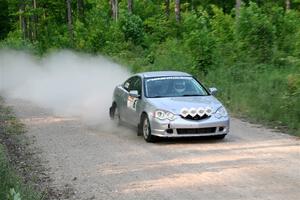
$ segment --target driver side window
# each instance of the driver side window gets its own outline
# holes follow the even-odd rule
[[[137,90],[139,95],[141,95],[142,86],[142,82],[140,77],[137,77],[136,81],[134,83],[131,88],[128,89],[133,90]]]
[[[128,92],[131,90],[135,90],[133,89],[136,81],[137,81],[138,77],[132,77],[130,78],[126,81],[125,82],[123,85],[124,89]]]

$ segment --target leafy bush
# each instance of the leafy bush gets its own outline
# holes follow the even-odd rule
[[[139,43],[140,45],[143,40],[143,22],[139,16],[132,14],[126,14],[121,20],[120,25],[125,37],[126,42],[127,41],[131,41],[135,44],[138,45]]]
[[[215,41],[215,55],[214,59],[215,63],[219,66],[230,66],[236,62],[237,57],[238,53],[237,42],[238,42],[235,37],[235,27],[236,29],[235,23],[236,19],[231,15],[230,14],[226,14],[219,8],[215,6],[212,6],[213,16],[210,21],[211,27],[211,34]]]
[[[31,43],[31,42],[27,40],[23,40],[22,35],[22,34],[20,31],[16,30],[17,31],[10,32],[6,38],[4,40],[0,41],[0,48],[9,48],[18,50],[22,50],[29,51],[34,53],[38,53],[36,43]]]
[[[192,72],[195,70],[192,68],[193,64],[193,59],[190,54],[188,49],[185,48],[181,41],[180,41],[176,39],[170,39],[158,46],[155,51],[153,50],[155,53],[154,59],[155,59],[151,69],[144,69],[147,70],[176,70],[183,71]]]
[[[190,52],[193,57],[193,65],[189,66],[205,74],[207,74],[210,69],[214,66],[215,62],[215,39],[211,33],[210,27],[210,23],[208,15],[205,11],[202,11],[199,17],[194,13],[189,13],[184,15],[183,28],[184,32],[183,35],[183,39],[185,47],[189,49]]]
[[[274,28],[266,13],[263,12],[263,9],[259,8],[257,4],[253,3],[250,3],[249,7],[242,7],[240,16],[237,23],[237,33],[239,44],[240,49],[242,53],[241,57],[249,58],[257,63],[267,63],[272,61],[273,52],[274,46]]]
[[[14,188],[11,188],[9,193],[8,196],[8,200],[21,200],[21,196],[20,193],[16,192]]]

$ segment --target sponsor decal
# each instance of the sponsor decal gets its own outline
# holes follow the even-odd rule
[[[156,81],[163,80],[175,80],[179,79],[190,80],[193,78],[189,77],[185,77],[175,76],[171,76],[169,77],[165,77],[151,78],[146,80],[146,82]]]

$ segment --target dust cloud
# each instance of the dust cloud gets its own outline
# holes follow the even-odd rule
[[[8,50],[0,50],[0,95],[9,98],[17,98],[33,102],[39,106],[50,109],[58,116],[81,117],[83,121],[92,124],[105,123],[108,119],[108,110],[111,103],[113,90],[115,86],[123,82],[130,74],[127,69],[101,56],[92,56],[84,54],[75,53],[70,51],[62,51],[50,54],[42,58],[38,58],[23,52]]]

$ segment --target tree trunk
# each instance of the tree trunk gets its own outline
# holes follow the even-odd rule
[[[133,10],[133,0],[128,0],[128,13],[131,14],[132,14]]]
[[[37,5],[36,0],[33,0],[32,2],[33,10],[34,8],[34,13],[32,17],[32,30],[33,28],[32,33],[32,39],[35,40],[37,39],[37,25],[38,21],[37,16],[35,12],[36,12]]]
[[[23,0],[21,2],[20,0],[19,8],[19,12],[20,28],[22,32],[23,39],[25,40],[26,38],[27,27],[26,18],[24,17],[25,7],[25,1]]]
[[[77,0],[77,11],[78,19],[82,21],[83,19],[84,21],[84,0]]]
[[[32,16],[28,16],[27,19],[27,26],[28,24],[27,31],[27,36],[30,41],[34,40],[33,39],[32,37],[33,33],[32,18]]]
[[[170,0],[165,0],[165,13],[167,18],[169,18],[170,14]]]
[[[179,22],[180,22],[181,17],[180,14],[180,0],[175,0],[175,11],[176,21]]]
[[[240,14],[241,0],[236,0],[236,7],[235,5],[236,9],[236,17],[239,17],[240,15]]]
[[[190,0],[190,6],[192,12],[195,8],[194,7],[194,0]]]
[[[72,43],[73,41],[73,32],[72,17],[72,13],[71,4],[71,0],[66,0],[67,8],[67,20],[68,28],[69,36]]]
[[[118,0],[110,0],[111,10],[111,14],[112,18],[116,21],[118,20]]]
[[[291,0],[287,0],[285,1],[286,7],[286,11],[290,10]]]

